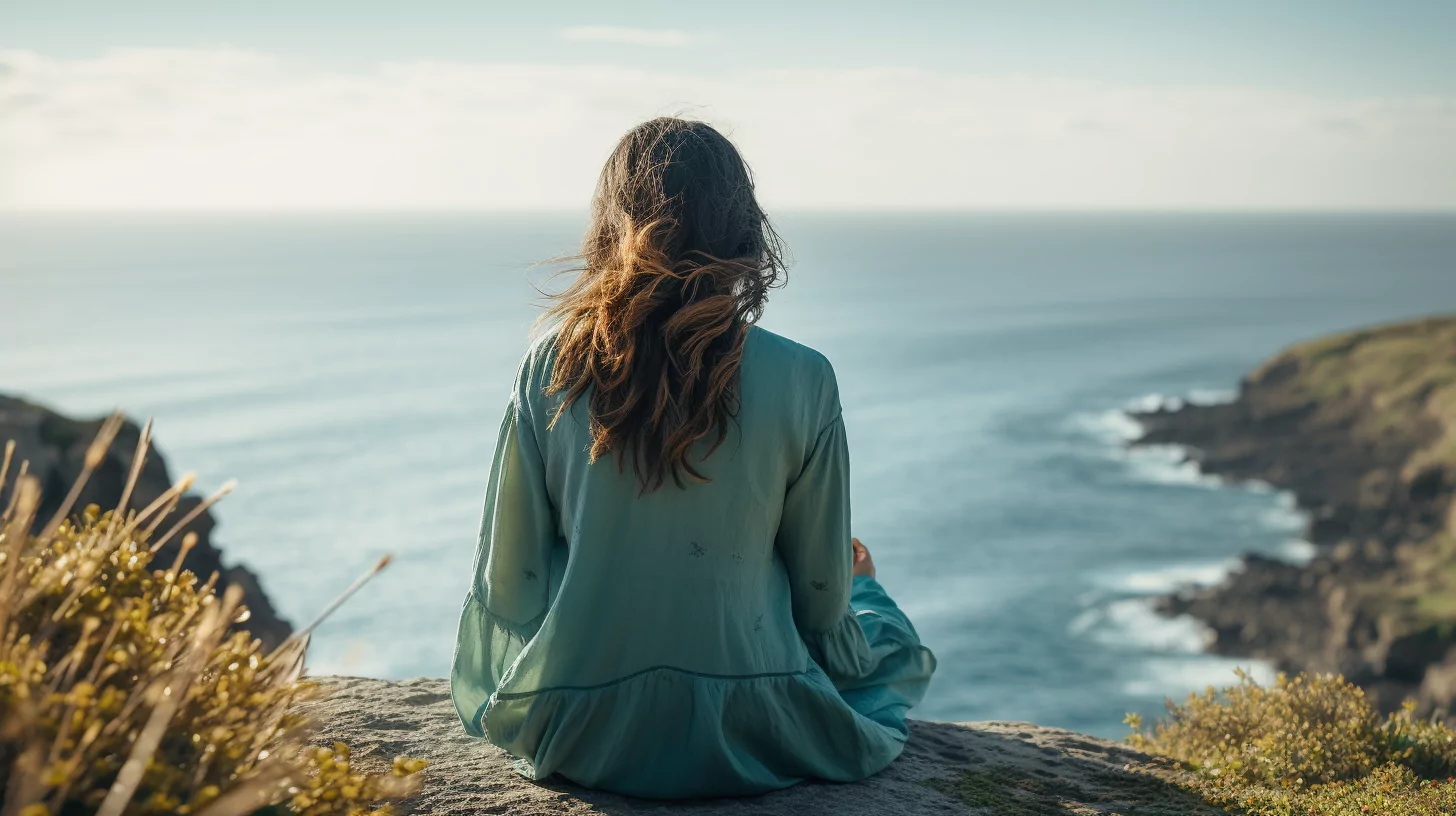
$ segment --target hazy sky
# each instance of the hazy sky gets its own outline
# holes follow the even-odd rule
[[[989,3],[727,2],[277,2],[0,0],[0,208],[13,210],[538,209],[583,207],[601,161],[624,128],[653,115],[683,113],[717,123],[743,147],[770,206],[1265,209],[1453,209],[1456,199],[1456,2],[1414,0],[1235,2],[1081,0]]]

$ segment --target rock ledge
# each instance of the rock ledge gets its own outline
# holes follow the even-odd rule
[[[397,682],[351,677],[314,677],[331,695],[301,707],[318,721],[320,742],[346,741],[360,766],[379,771],[400,753],[429,761],[422,793],[403,810],[423,814],[636,814],[641,813],[834,815],[879,814],[953,814],[1039,816],[1046,814],[1124,814],[1128,816],[1194,816],[1219,813],[1168,782],[1175,772],[1130,747],[1071,732],[1021,723],[999,722],[966,723],[912,722],[912,738],[898,762],[869,780],[852,784],[806,783],[764,796],[718,800],[665,802],[638,800],[559,783],[536,784],[513,773],[508,755],[491,744],[465,736],[449,700],[447,680],[419,679]]]

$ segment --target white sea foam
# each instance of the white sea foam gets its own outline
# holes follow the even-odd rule
[[[1155,393],[1151,393],[1128,401],[1124,407],[1125,411],[1131,413],[1150,413],[1161,409],[1172,411],[1177,410],[1183,406],[1184,400],[1179,397],[1172,397]]]
[[[1229,400],[1234,392],[1214,389],[1192,389],[1186,398],[1155,393],[1147,394],[1127,401],[1122,408],[1095,413],[1074,414],[1069,423],[1071,427],[1111,444],[1121,444],[1132,441],[1142,436],[1144,432],[1143,426],[1134,418],[1135,414],[1164,410],[1175,411],[1187,404],[1202,405],[1213,404]]]
[[[1150,658],[1139,665],[1139,675],[1124,682],[1122,691],[1133,696],[1171,696],[1175,702],[1182,702],[1175,690],[1200,691],[1208,686],[1221,687],[1238,683],[1234,669],[1243,668],[1258,684],[1268,685],[1274,682],[1276,672],[1270,664],[1260,661],[1206,655]]]
[[[1143,435],[1143,426],[1127,412],[1122,410],[1110,410],[1094,414],[1090,413],[1073,415],[1067,424],[1074,430],[1093,438],[1103,446],[1103,455],[1125,463],[1136,481],[1159,484],[1215,487],[1224,484],[1219,477],[1201,472],[1196,463],[1188,459],[1184,446],[1165,444],[1132,446],[1128,445]]]
[[[1224,482],[1219,476],[1202,472],[1197,463],[1188,458],[1186,448],[1178,445],[1159,444],[1134,447],[1121,451],[1121,458],[1125,459],[1134,477],[1139,481],[1158,484],[1216,487],[1222,486]]]
[[[1304,530],[1308,522],[1308,515],[1298,508],[1295,496],[1290,491],[1278,491],[1276,498],[1277,504],[1272,507],[1261,508],[1257,513],[1255,521],[1258,525],[1275,531],[1290,533],[1298,533]]]
[[[1277,489],[1271,484],[1263,480],[1257,479],[1249,479],[1239,485],[1248,492],[1262,494],[1268,494],[1277,492]]]
[[[1146,650],[1176,654],[1199,654],[1208,646],[1212,635],[1209,629],[1189,616],[1169,618],[1159,614],[1154,608],[1152,600],[1147,598],[1131,598],[1112,602],[1082,615],[1072,622],[1069,631],[1075,635],[1088,635],[1096,642],[1112,648]]]
[[[1312,561],[1317,552],[1317,548],[1313,543],[1300,539],[1291,539],[1284,542],[1277,551],[1277,556],[1290,563],[1301,566],[1308,564]]]
[[[1220,487],[1229,484],[1217,475],[1203,473],[1197,464],[1188,457],[1187,447],[1174,444],[1128,445],[1143,436],[1145,429],[1134,415],[1162,410],[1175,411],[1187,405],[1205,406],[1229,402],[1237,397],[1237,391],[1230,389],[1194,388],[1182,397],[1151,393],[1130,400],[1120,409],[1074,415],[1069,422],[1070,427],[1106,445],[1106,455],[1126,463],[1136,481],[1157,484]],[[1249,480],[1236,486],[1254,493],[1272,493],[1277,489],[1263,480]],[[1273,526],[1303,528],[1304,518],[1296,513],[1291,521],[1275,521]],[[1286,499],[1281,497],[1281,508],[1294,509],[1292,496]],[[1277,508],[1270,515],[1285,512]]]
[[[1130,413],[1148,413],[1160,410],[1176,411],[1188,405],[1199,406],[1208,406],[1232,402],[1237,396],[1237,391],[1230,389],[1202,388],[1194,388],[1182,396],[1172,396],[1156,393],[1146,394],[1128,401],[1123,409]]]
[[[1175,565],[1160,569],[1142,570],[1107,577],[1105,583],[1111,589],[1122,592],[1143,595],[1164,595],[1189,586],[1205,587],[1218,584],[1241,564],[1235,557],[1214,562]]]
[[[1144,435],[1144,428],[1134,415],[1161,410],[1175,411],[1187,404],[1206,405],[1229,401],[1236,393],[1225,389],[1192,389],[1186,397],[1171,396],[1155,393],[1144,395],[1128,401],[1123,408],[1094,413],[1075,414],[1068,422],[1071,428],[1095,439],[1106,446],[1106,455],[1126,463],[1136,481],[1158,484],[1216,487],[1224,485],[1224,481],[1216,476],[1202,473],[1197,464],[1189,459],[1186,447],[1170,444],[1134,446],[1128,445]],[[1271,488],[1261,482],[1250,489],[1262,492]]]
[[[1087,413],[1074,415],[1068,423],[1072,429],[1095,438],[1100,442],[1120,448],[1126,444],[1140,437],[1144,433],[1142,425],[1124,410],[1109,410],[1094,414]]]

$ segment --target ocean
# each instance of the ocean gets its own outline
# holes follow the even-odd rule
[[[822,350],[838,370],[852,454],[855,531],[873,550],[882,582],[910,614],[940,667],[918,718],[1026,720],[1119,738],[1125,712],[1158,714],[1166,697],[1233,681],[1237,664],[1268,677],[1268,667],[1201,654],[1204,634],[1192,621],[1159,619],[1148,599],[1182,585],[1216,582],[1245,550],[1297,560],[1311,555],[1292,498],[1261,485],[1225,485],[1197,473],[1174,448],[1126,449],[1139,430],[1126,412],[1138,406],[1231,399],[1241,376],[1288,343],[1366,324],[1456,309],[1456,215],[789,213],[777,222],[796,259],[786,287],[772,294],[762,325]],[[256,571],[283,614],[300,624],[386,552],[395,563],[317,631],[311,670],[398,678],[447,673],[459,605],[465,594],[494,436],[551,267],[537,262],[573,251],[585,218],[580,214],[502,216],[7,216],[0,220],[0,387],[74,414],[101,414],[116,406],[156,421],[156,437],[175,474],[195,470],[204,491],[235,477],[241,485],[218,509],[217,544]]]

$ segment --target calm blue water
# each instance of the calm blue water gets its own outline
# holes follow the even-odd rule
[[[764,324],[825,351],[838,368],[853,453],[856,533],[873,548],[882,576],[941,660],[934,688],[918,716],[943,719],[1022,719],[1118,737],[1124,711],[1158,712],[1164,697],[1231,678],[1232,662],[1200,655],[1198,627],[1152,616],[1145,598],[1182,582],[1216,580],[1240,550],[1305,555],[1287,496],[1208,484],[1166,451],[1123,452],[1129,403],[1162,397],[1225,398],[1247,370],[1288,342],[1364,323],[1456,309],[1456,217],[1400,216],[788,215],[780,224],[797,260],[787,287],[773,295]],[[572,250],[582,219],[548,217],[20,218],[0,223],[0,386],[76,413],[100,413],[116,405],[157,420],[157,436],[175,471],[198,470],[205,489],[237,476],[242,487],[220,507],[220,544],[257,571],[280,608],[298,623],[387,551],[397,562],[318,632],[313,669],[396,677],[445,674],[467,577],[495,430],[534,313],[531,262]]]

